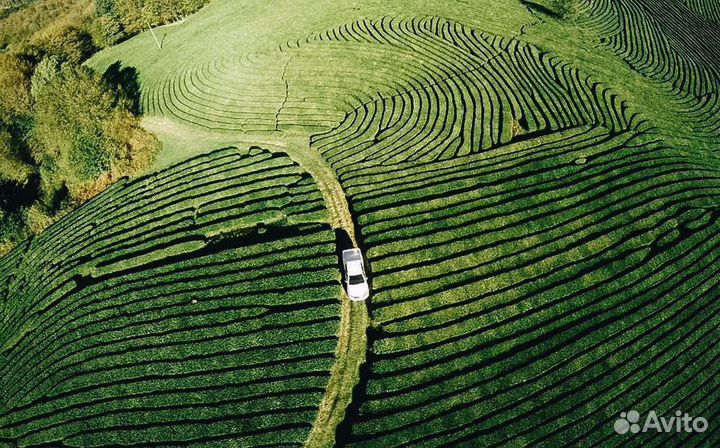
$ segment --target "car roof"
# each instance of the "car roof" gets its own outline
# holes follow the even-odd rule
[[[347,267],[346,267],[348,275],[360,275],[363,273],[363,269],[362,262],[358,260],[354,260],[347,263]]]

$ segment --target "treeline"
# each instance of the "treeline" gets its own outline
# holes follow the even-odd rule
[[[85,51],[92,52],[116,43],[152,26],[167,24],[181,19],[195,12],[210,0],[29,0],[17,1],[17,6],[0,10],[0,50],[5,49],[26,54],[35,52],[52,45],[62,44],[65,39],[71,45],[81,45]]]
[[[63,215],[99,192],[122,176],[137,174],[149,168],[159,149],[159,141],[139,126],[138,87],[135,70],[114,65],[104,74],[95,73],[81,63],[106,44],[98,34],[98,17],[93,1],[77,0],[36,0],[0,19],[0,127],[0,254],[7,251],[20,241],[42,230]]]
[[[135,34],[143,30],[147,30],[149,26],[158,26],[179,20],[197,11],[209,1],[207,0],[97,0],[97,10],[98,20],[105,32],[105,42],[111,44],[129,35]]]

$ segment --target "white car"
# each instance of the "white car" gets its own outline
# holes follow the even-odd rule
[[[356,301],[361,301],[366,300],[369,296],[369,287],[365,271],[363,259],[360,249],[355,248],[342,251],[343,264],[345,272],[345,280],[347,287],[347,293],[350,299]]]

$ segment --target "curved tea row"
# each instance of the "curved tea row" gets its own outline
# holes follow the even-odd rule
[[[690,10],[706,19],[720,24],[720,4],[711,0],[684,0],[684,3]]]
[[[143,84],[143,109],[202,127],[237,132],[303,129],[314,132],[309,150],[319,151],[337,174],[355,215],[373,284],[371,346],[361,385],[338,435],[340,445],[384,447],[620,446],[612,426],[619,413],[631,409],[716,414],[720,337],[720,172],[714,156],[676,147],[615,92],[557,56],[517,40],[487,34],[440,17],[386,18],[356,20],[279,46],[277,53],[195,61]],[[8,393],[1,405],[0,442],[27,444],[114,445],[293,446],[305,441],[333,361],[339,310],[334,239],[325,225],[325,206],[311,179],[286,157],[256,150],[225,149],[136,181],[124,181],[0,261],[0,388]],[[693,0],[601,0],[583,6],[608,46],[641,73],[668,86],[698,126],[688,131],[700,141],[713,142],[720,128],[716,52],[709,39],[690,49],[694,36],[715,36],[713,3]],[[682,446],[704,446],[717,439],[717,428],[703,434],[676,434]],[[642,446],[665,446],[662,434],[644,434]],[[695,24],[694,35],[672,22]]]
[[[359,164],[344,169],[342,179],[358,218],[373,275],[373,316],[379,327],[371,352],[366,394],[347,439],[351,446],[463,446],[614,445],[612,423],[625,408],[682,410],[702,416],[718,405],[712,398],[718,372],[720,309],[720,172],[716,166],[689,159],[633,130],[612,134],[601,128],[581,127],[534,141],[446,161],[369,167]],[[687,446],[701,446],[713,438],[710,433],[682,439]],[[648,445],[663,446],[663,438],[656,438]]]
[[[355,108],[339,126],[324,134],[314,136],[312,142],[333,166],[341,171],[344,166],[358,162],[387,164],[407,161],[444,160],[591,123],[604,126],[614,132],[626,128],[637,118],[615,94],[568,64],[519,41],[486,35],[437,17],[414,21],[392,20],[366,23],[349,28],[357,32],[344,38],[356,40],[376,40],[391,49],[406,48],[427,57],[426,67],[428,72],[411,80],[407,89],[388,97],[384,96]],[[329,32],[316,39],[330,39],[337,33]]]
[[[276,54],[245,55],[186,66],[148,84],[143,97],[145,113],[167,115],[204,128],[242,132],[301,129],[317,132],[333,128],[350,112],[375,114],[382,123],[369,122],[378,134],[389,134],[383,130],[390,123],[396,126],[400,135],[413,132],[410,128],[421,126],[428,129],[458,128],[448,135],[425,133],[417,137],[426,140],[438,138],[452,141],[446,150],[432,156],[450,158],[467,139],[470,147],[492,147],[529,133],[570,127],[590,121],[599,121],[611,127],[623,127],[628,119],[616,98],[608,96],[605,86],[594,83],[567,64],[519,41],[483,34],[451,21],[435,17],[407,19],[387,18],[361,20],[326,32],[310,36],[304,41],[281,46]],[[533,89],[544,93],[538,99],[522,93]],[[581,95],[576,102],[567,101],[568,95]]]

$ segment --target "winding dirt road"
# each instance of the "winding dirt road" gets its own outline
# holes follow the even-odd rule
[[[305,446],[315,448],[332,448],[335,444],[335,436],[338,425],[342,423],[353,396],[353,390],[360,380],[360,368],[365,361],[368,347],[367,330],[370,322],[366,302],[356,302],[349,300],[343,288],[341,300],[341,319],[339,327],[338,343],[335,355],[336,360],[331,370],[331,375],[315,421]],[[352,215],[344,192],[332,169],[319,152],[302,143],[296,138],[287,143],[275,142],[275,143],[261,142],[256,145],[271,151],[285,153],[311,175],[323,196],[328,212],[329,223],[333,229],[340,229],[346,232],[355,247],[357,243]]]

